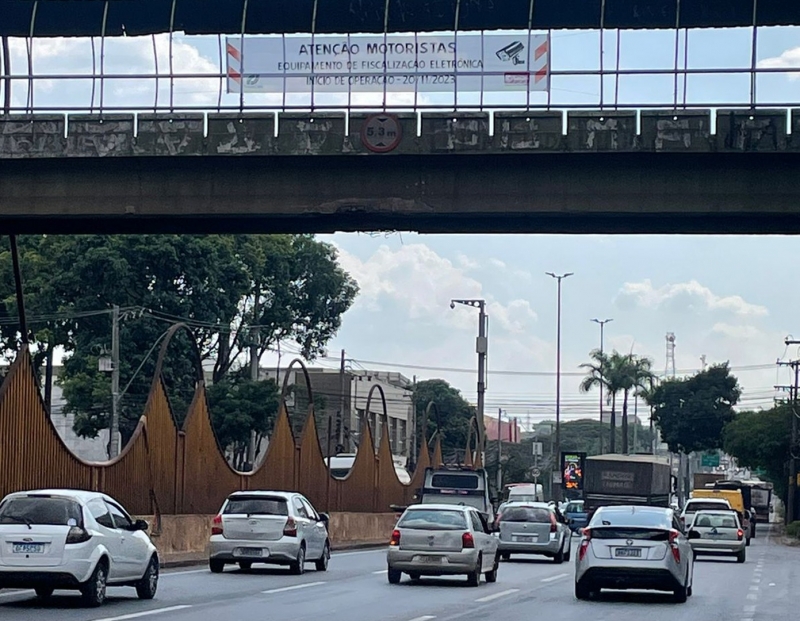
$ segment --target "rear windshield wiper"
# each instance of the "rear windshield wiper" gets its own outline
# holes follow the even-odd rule
[[[22,516],[12,515],[5,515],[1,517],[0,516],[0,520],[10,520],[16,523],[24,523],[30,529],[32,529],[32,522],[27,518]]]

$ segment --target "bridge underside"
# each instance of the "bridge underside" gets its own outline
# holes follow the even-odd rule
[[[800,233],[800,113],[796,111],[719,111],[712,134],[709,111],[663,112],[570,112],[566,119],[558,112],[496,112],[491,134],[488,113],[438,113],[396,116],[398,132],[392,152],[373,154],[360,137],[367,117],[362,114],[289,114],[273,115],[207,115],[68,117],[0,117],[0,232],[312,232],[402,230],[461,233]]]

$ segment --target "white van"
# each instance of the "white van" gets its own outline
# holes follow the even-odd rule
[[[541,484],[521,483],[519,484],[510,484],[506,486],[508,490],[508,495],[507,502],[543,502],[543,487]]]
[[[332,476],[339,479],[346,478],[353,466],[356,457],[356,453],[340,453],[330,458],[330,471]],[[395,457],[394,462],[395,472],[400,482],[406,485],[411,484],[411,476],[404,466],[404,460],[407,458]],[[324,460],[326,467],[327,467],[329,459]]]

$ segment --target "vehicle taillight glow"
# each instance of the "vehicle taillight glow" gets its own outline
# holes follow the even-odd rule
[[[738,540],[742,540],[744,536],[744,532],[742,529],[738,529],[737,534]]]
[[[211,535],[222,535],[223,533],[222,520],[222,516],[219,514],[213,518],[212,524]]]
[[[669,543],[672,544],[677,540],[680,534],[677,530],[673,529],[669,531]]]
[[[677,540],[680,534],[678,531],[673,529],[674,530],[670,530],[669,537],[669,543],[672,554],[676,563],[681,563],[681,558],[680,551],[677,542]]]
[[[77,544],[85,542],[91,539],[91,534],[83,528],[78,526],[72,526],[68,532],[65,544]]]
[[[293,517],[288,517],[286,524],[283,531],[283,535],[289,537],[297,537],[297,526],[296,522]]]
[[[462,535],[462,548],[474,548],[475,544],[473,535],[469,532],[467,532]]]
[[[399,546],[401,535],[400,531],[396,529],[392,532],[392,533],[389,546]]]
[[[588,549],[590,545],[590,539],[587,537],[581,541],[578,553],[579,561],[583,561],[587,553]]]

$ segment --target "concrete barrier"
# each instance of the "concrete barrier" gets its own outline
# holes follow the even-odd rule
[[[211,531],[213,515],[162,515],[159,520],[152,516],[142,516],[150,525],[149,533],[161,556],[164,566],[203,561],[207,558],[207,547]],[[395,513],[370,514],[366,513],[332,513],[329,528],[329,533],[333,550],[337,550],[380,545],[387,543],[398,517]]]

